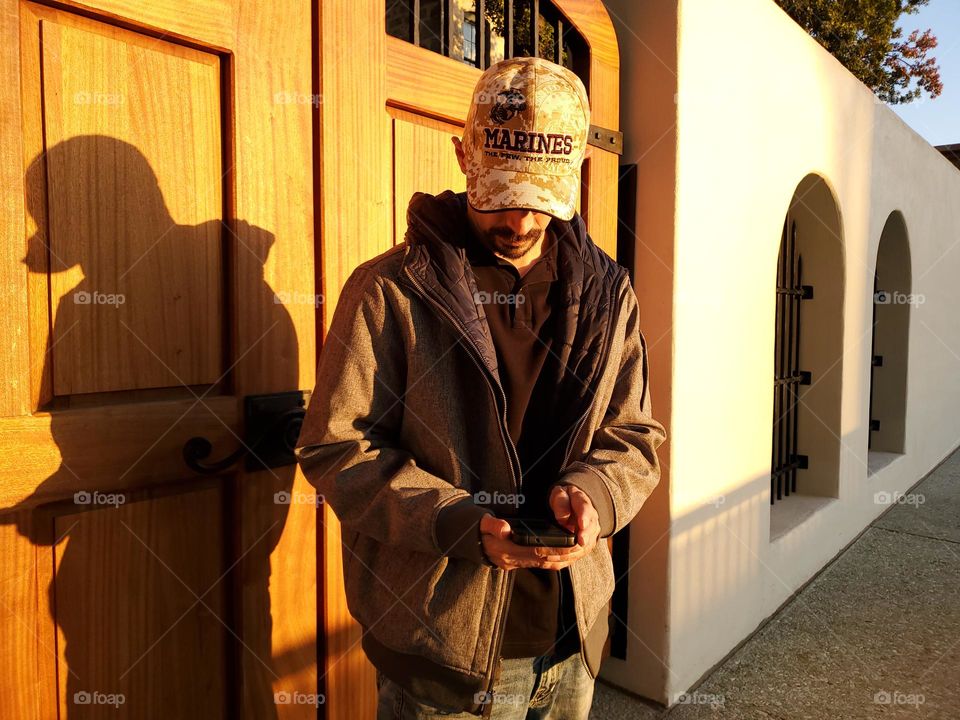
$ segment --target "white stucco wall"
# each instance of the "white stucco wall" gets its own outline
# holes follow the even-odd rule
[[[626,622],[627,661],[611,657],[603,664],[602,675],[607,681],[648,697],[659,697],[667,685],[667,615],[671,456],[671,384],[673,359],[674,247],[676,144],[676,7],[674,2],[643,2],[619,0],[608,5],[621,53],[621,127],[624,132],[623,163],[638,163],[636,211],[633,226],[637,237],[634,281],[640,304],[640,323],[647,342],[653,415],[666,426],[667,440],[657,451],[661,464],[661,482],[631,524],[629,538],[628,611]],[[640,35],[631,28],[644,28]]]
[[[673,170],[640,160],[640,176],[676,178],[676,205],[660,212],[674,212],[672,347],[670,406],[669,540],[666,603],[665,681],[659,692],[650,689],[649,668],[627,661],[613,673],[616,683],[663,702],[683,693],[887,507],[874,501],[877,491],[905,491],[960,444],[960,281],[960,173],[769,0],[656,2],[677,12],[676,166]],[[777,254],[785,214],[799,182],[812,172],[824,179],[839,207],[844,263],[842,387],[841,397],[839,499],[827,502],[789,532],[770,542],[769,484],[773,395],[774,291]],[[910,240],[913,292],[923,294],[925,303],[911,307],[905,455],[868,478],[867,451],[873,275],[879,239],[889,214],[901,210]],[[623,72],[644,58],[664,26],[619,24]],[[646,108],[624,93],[622,126],[628,137],[653,121]],[[631,17],[628,0],[607,0],[612,17]],[[666,378],[655,378],[660,394],[667,390]]]

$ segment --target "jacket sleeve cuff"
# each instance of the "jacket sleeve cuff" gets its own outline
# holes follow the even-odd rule
[[[481,537],[480,522],[484,515],[491,514],[489,510],[475,504],[470,496],[465,497],[441,508],[436,516],[435,532],[437,543],[441,553],[446,556],[470,560],[478,564],[495,567],[484,552]]]
[[[588,469],[572,469],[563,474],[556,484],[561,485],[572,485],[583,491],[590,499],[599,516],[600,532],[600,537],[608,537],[613,533],[615,526],[615,509],[612,496],[603,480],[596,471]]]

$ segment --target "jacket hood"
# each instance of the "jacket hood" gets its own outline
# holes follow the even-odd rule
[[[556,379],[561,391],[572,393],[571,407],[580,407],[601,370],[602,349],[613,318],[615,291],[627,272],[593,242],[578,212],[569,221],[551,220],[547,231],[553,233],[558,243],[557,280],[560,284],[558,312],[559,365],[564,369],[563,376]],[[440,303],[461,326],[498,383],[499,379],[496,353],[476,284],[476,280],[466,256],[466,241],[471,230],[468,223],[466,193],[448,190],[436,195],[418,192],[412,196],[407,212],[407,230],[404,240],[406,247],[401,274],[409,273],[431,298]]]

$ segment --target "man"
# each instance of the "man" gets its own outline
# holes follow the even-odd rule
[[[328,333],[297,452],[303,471],[332,507],[342,525],[344,580],[349,609],[363,627],[362,646],[378,672],[378,718],[470,717],[579,719],[587,717],[608,631],[605,608],[615,585],[606,538],[629,523],[660,479],[656,449],[665,439],[664,427],[651,417],[646,344],[638,325],[638,304],[627,273],[591,241],[575,208],[589,125],[589,103],[581,80],[564,68],[536,57],[504,60],[483,73],[475,90],[462,139],[453,138],[457,159],[467,179],[467,193],[415,194],[408,207],[405,242],[357,267],[345,284]],[[572,548],[521,545],[509,522],[522,516],[550,519],[576,535]]]

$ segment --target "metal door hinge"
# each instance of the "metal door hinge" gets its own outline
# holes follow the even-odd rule
[[[595,125],[590,125],[588,137],[588,144],[604,149],[619,155],[623,155],[623,136],[622,132],[608,129]]]

